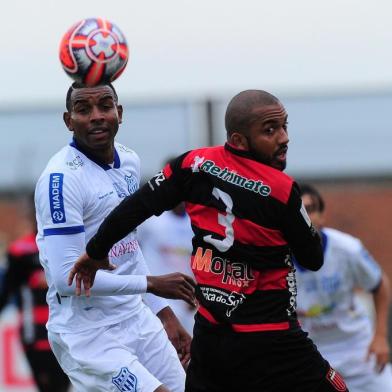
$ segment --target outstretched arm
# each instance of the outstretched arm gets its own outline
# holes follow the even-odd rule
[[[390,351],[388,340],[388,315],[390,300],[390,287],[389,280],[385,273],[383,273],[380,284],[372,294],[373,294],[375,309],[375,326],[374,335],[368,350],[368,355],[373,354],[376,356],[378,371],[381,372],[389,361]]]

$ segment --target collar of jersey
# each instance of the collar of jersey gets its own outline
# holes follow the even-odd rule
[[[92,161],[105,170],[109,170],[113,168],[117,170],[120,166],[120,159],[117,151],[115,147],[114,150],[114,162],[113,167],[108,164],[104,163],[98,161],[88,153],[81,148],[77,143],[74,137],[69,145],[73,147],[84,154],[88,159]]]
[[[251,152],[249,151],[237,149],[237,148],[227,142],[226,142],[224,146],[226,150],[230,151],[230,152],[235,154],[241,156],[254,160],[254,157],[253,157]]]

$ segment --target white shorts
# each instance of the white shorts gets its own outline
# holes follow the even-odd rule
[[[53,351],[64,372],[68,375],[76,392],[152,392],[163,384],[172,392],[184,392],[185,384],[185,373],[179,360],[176,351],[168,339],[167,335],[159,319],[153,315],[149,308],[143,305],[142,310],[131,318],[117,324],[76,333],[48,333],[49,341]]]
[[[351,392],[392,392],[392,375],[391,366],[392,365],[388,364],[381,373],[374,372],[372,376],[367,375],[363,376],[360,375],[356,377],[348,377],[344,378],[347,385],[350,391]]]

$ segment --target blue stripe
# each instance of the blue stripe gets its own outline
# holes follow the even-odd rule
[[[79,226],[75,226],[69,227],[56,228],[46,229],[45,228],[43,232],[44,236],[59,235],[63,235],[76,234],[81,233],[85,231],[85,229],[83,225]]]
[[[325,256],[325,254],[328,242],[328,238],[326,233],[322,230],[321,229],[320,234],[322,242],[323,252]]]

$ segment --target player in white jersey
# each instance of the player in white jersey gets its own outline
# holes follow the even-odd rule
[[[67,277],[76,259],[85,249],[85,245],[95,232],[106,215],[128,195],[136,191],[139,185],[140,173],[139,157],[126,146],[113,142],[122,118],[122,108],[112,85],[89,87],[73,84],[68,92],[64,120],[67,127],[73,134],[73,141],[52,157],[37,183],[35,197],[38,228],[37,242],[49,287],[47,297],[49,308],[48,334],[51,346],[61,366],[70,379],[77,392],[103,391],[164,392],[184,392],[185,374],[177,355],[176,349],[184,362],[189,359],[190,337],[182,327],[164,299],[157,297],[153,293],[168,298],[178,298],[193,303],[194,282],[192,278],[180,273],[156,277],[150,275],[137,242],[135,232],[131,233],[113,246],[109,253],[112,271],[101,271],[96,276],[94,287],[89,297],[75,295],[75,285],[68,286]],[[147,302],[161,320],[161,322],[144,303]],[[170,343],[163,324],[176,348]]]
[[[158,217],[153,216],[144,222],[139,226],[137,231],[138,239],[148,266],[153,275],[157,275],[166,274],[175,271],[179,271],[192,276],[193,274],[189,262],[192,251],[192,240],[193,234],[190,219],[185,210],[184,203],[181,203],[170,211],[166,211]],[[194,323],[195,308],[190,306],[185,301],[172,300],[168,300],[171,307],[182,324],[190,334],[192,334]]]
[[[301,190],[303,203],[315,227],[319,228],[324,248],[324,266],[317,272],[306,271],[297,264],[296,269],[298,294],[297,299],[297,310],[303,329],[308,332],[321,353],[344,378],[351,392],[385,392],[392,391],[392,374],[389,362],[389,346],[387,338],[387,322],[389,302],[389,282],[386,275],[365,248],[359,239],[337,230],[323,227],[324,200],[316,189],[309,185],[302,185]],[[374,324],[369,311],[355,293],[355,289],[363,289],[373,295],[375,311]]]

